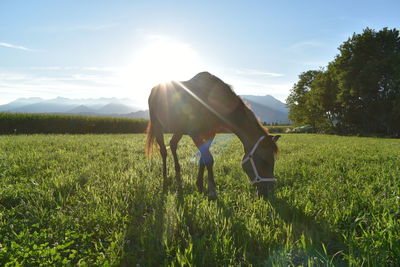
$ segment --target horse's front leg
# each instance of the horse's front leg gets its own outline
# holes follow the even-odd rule
[[[211,198],[217,198],[216,185],[214,180],[214,176],[213,169],[214,159],[209,149],[216,134],[212,134],[208,136],[208,140],[205,144],[206,152],[205,151],[206,160],[206,164],[208,175],[208,196]]]
[[[213,135],[208,138],[209,139],[203,140],[194,139],[196,145],[199,149],[201,156],[199,163],[199,171],[197,181],[197,185],[200,192],[204,191],[203,190],[203,178],[205,166],[207,168],[208,176],[208,194],[210,198],[216,198],[217,196],[216,189],[216,185],[214,180],[213,167],[214,160],[209,150],[209,148],[212,142],[215,135]]]
[[[216,185],[214,180],[213,167],[213,163],[210,163],[206,165],[208,173],[208,196],[211,198],[217,198]]]
[[[208,174],[208,196],[211,198],[217,198],[216,185],[214,180],[213,165],[214,161],[213,157],[208,149],[206,151],[204,159],[206,162],[205,166],[206,166]]]
[[[198,173],[197,180],[196,184],[199,192],[202,193],[204,189],[203,180],[204,173],[205,167],[204,163],[203,165],[200,158],[199,165],[199,169]]]
[[[204,189],[203,179],[205,167],[205,165],[203,162],[202,158],[203,156],[200,149],[203,143],[202,139],[201,138],[196,136],[192,136],[192,139],[201,154],[199,162],[199,168],[198,173],[197,180],[196,184],[199,192],[202,193]]]

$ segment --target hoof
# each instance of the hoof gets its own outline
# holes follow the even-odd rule
[[[203,184],[196,183],[197,189],[199,193],[203,193],[204,192],[204,188]]]
[[[217,191],[209,191],[208,193],[208,197],[210,200],[214,200],[218,198],[218,196],[216,192]]]
[[[170,185],[171,184],[169,179],[166,177],[164,177],[163,180],[163,191],[166,191]]]

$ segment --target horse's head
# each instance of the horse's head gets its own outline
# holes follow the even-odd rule
[[[268,196],[268,192],[272,190],[275,182],[274,173],[275,155],[277,152],[277,148],[276,143],[280,136],[280,135],[273,136],[267,134],[262,136],[252,144],[247,149],[242,161],[242,166],[244,170],[249,177],[251,183],[257,188],[259,195],[265,198]]]

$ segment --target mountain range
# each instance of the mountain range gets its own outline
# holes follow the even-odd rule
[[[133,106],[131,100],[126,98],[103,98],[91,99],[93,98],[85,99],[72,99],[60,97],[45,100],[41,98],[34,97],[30,98],[21,98],[4,105],[0,105],[0,111],[32,113],[53,113],[76,114],[101,115],[112,115],[125,114],[138,111],[139,109]]]
[[[268,123],[278,122],[280,124],[289,124],[288,113],[288,109],[285,103],[282,102],[272,96],[268,95],[263,96],[249,95],[240,95],[241,98],[248,104],[260,121]]]
[[[4,105],[0,105],[0,112],[31,113],[50,113],[73,114],[97,116],[111,116],[137,118],[149,118],[149,114],[148,110],[142,110],[132,105],[132,100],[125,98],[108,98],[72,99],[60,97],[45,100],[37,97],[21,98]],[[283,124],[289,122],[288,117],[288,109],[284,103],[269,95],[262,96],[250,95],[241,95],[240,97],[246,102],[260,120],[267,123],[277,122]]]

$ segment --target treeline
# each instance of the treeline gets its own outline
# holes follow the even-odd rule
[[[400,136],[400,38],[398,30],[385,28],[379,31],[366,28],[362,34],[355,34],[339,47],[339,54],[325,68],[318,70],[310,70],[299,75],[299,80],[293,87],[289,96],[286,100],[289,108],[289,119],[299,126],[307,124],[322,131],[349,134],[377,134],[395,136]]]
[[[33,114],[11,113],[0,113],[0,134],[74,134],[105,133],[144,133],[146,129],[148,120],[143,119],[120,118],[108,117],[83,116],[54,114]]]

